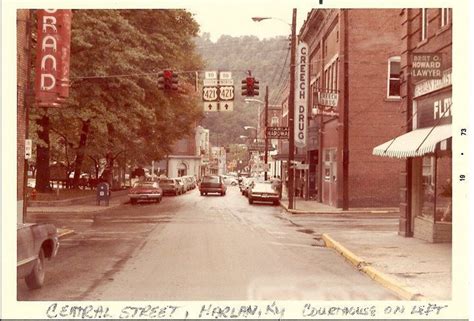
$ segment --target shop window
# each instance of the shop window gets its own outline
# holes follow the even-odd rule
[[[428,25],[427,9],[425,8],[419,10],[421,10],[421,36],[420,41],[423,41],[427,39]]]
[[[324,180],[326,181],[330,181],[331,177],[330,167],[328,166],[327,165],[324,169]]]
[[[434,221],[452,222],[452,158],[449,156],[442,157],[426,156],[423,159],[423,164],[422,173],[423,177],[421,194],[422,198],[422,209],[420,215]]]
[[[451,22],[451,9],[447,8],[444,8],[440,9],[441,13],[440,26],[441,28],[446,26],[450,24]]]
[[[398,55],[397,57],[393,57],[389,58],[388,63],[387,88],[387,97],[390,98],[400,98],[400,58]]]

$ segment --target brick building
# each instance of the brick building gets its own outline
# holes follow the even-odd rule
[[[340,208],[356,207],[395,206],[399,204],[399,185],[398,180],[401,164],[394,159],[372,156],[372,147],[400,134],[405,118],[400,109],[400,95],[398,83],[400,63],[400,11],[392,9],[312,9],[299,33],[299,39],[309,45],[309,65],[310,96],[308,109],[311,113],[308,129],[308,142],[305,153],[309,169],[305,172],[308,195],[316,195],[320,202]],[[317,98],[337,93],[338,98],[336,103],[330,103]]]
[[[27,163],[25,160],[25,139],[27,136],[27,95],[29,91],[29,70],[30,32],[30,10],[19,9],[17,12],[17,214],[18,222],[22,222],[25,203],[25,194],[26,183],[25,170]]]
[[[375,155],[404,159],[403,168],[400,178],[400,215],[399,234],[406,236],[413,236],[432,242],[447,242],[451,241],[452,199],[452,133],[451,129],[452,117],[452,85],[451,80],[452,58],[452,18],[451,9],[443,8],[420,9],[399,9],[400,25],[400,36],[402,40],[401,55],[401,108],[406,111],[406,126],[404,135],[396,135],[385,143],[374,148]],[[420,68],[426,61],[441,63],[433,68]],[[425,73],[431,69],[432,74]]]

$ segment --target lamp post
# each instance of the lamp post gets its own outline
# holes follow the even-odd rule
[[[292,167],[294,166],[294,121],[294,109],[295,87],[295,67],[296,45],[296,17],[297,11],[294,7],[292,14],[292,23],[290,24],[281,19],[273,17],[252,17],[252,21],[258,22],[269,19],[281,21],[290,26],[291,26],[291,36],[290,59],[290,82],[289,87],[288,110],[289,143],[288,160],[288,208],[290,209],[294,209],[294,172]]]

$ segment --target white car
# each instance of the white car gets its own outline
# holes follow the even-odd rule
[[[238,184],[238,179],[232,176],[223,175],[221,176],[223,180],[225,185],[237,186]]]

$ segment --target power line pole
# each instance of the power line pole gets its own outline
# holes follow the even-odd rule
[[[288,202],[289,200],[288,209],[294,209],[294,172],[293,168],[294,164],[294,110],[295,84],[295,68],[296,34],[296,19],[297,9],[294,7],[293,12],[291,30],[291,38],[290,61],[290,83],[288,105],[288,116],[289,138],[288,165],[287,163],[288,173]]]
[[[265,182],[268,178],[268,172],[267,168],[268,164],[268,138],[267,134],[268,120],[268,85],[266,86],[265,95],[265,111],[264,122],[265,134],[265,150],[264,157],[265,169],[264,176]]]

